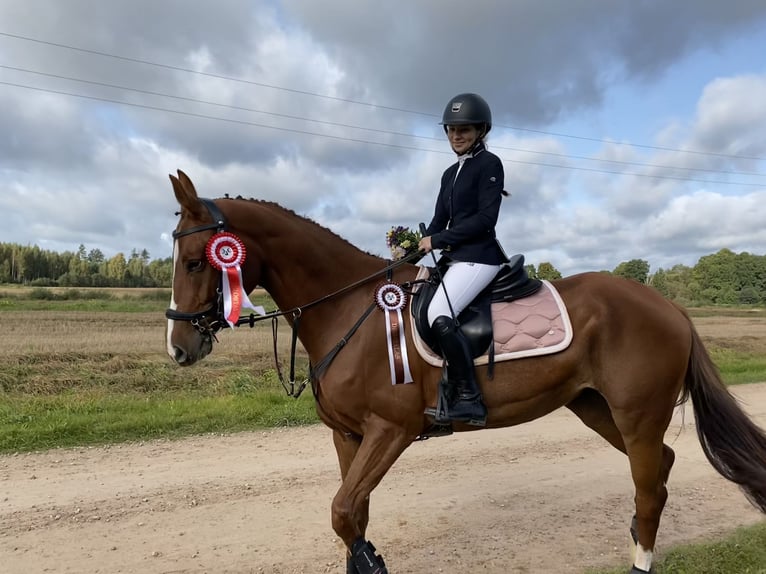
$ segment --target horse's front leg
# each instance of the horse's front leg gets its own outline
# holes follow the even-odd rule
[[[361,437],[338,430],[333,430],[333,440],[339,462],[342,480],[345,480],[346,476],[360,446],[361,442]],[[364,538],[369,518],[369,495],[364,500],[360,506],[357,516],[357,522],[356,527],[361,533]],[[347,559],[347,574],[356,574],[357,570],[353,564],[353,560],[349,552]]]
[[[376,554],[375,548],[365,537],[369,508],[369,497],[372,491],[401,454],[412,443],[412,437],[403,427],[372,414],[367,423],[364,436],[359,444],[354,445],[353,438],[334,432],[334,440],[340,461],[343,482],[332,503],[332,527],[349,549],[348,572],[352,574],[388,574],[381,555]],[[344,475],[344,465],[348,466]]]

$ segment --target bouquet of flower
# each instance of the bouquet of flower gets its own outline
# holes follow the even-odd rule
[[[391,258],[395,261],[403,258],[413,253],[418,251],[418,245],[421,238],[421,234],[406,227],[402,226],[393,227],[386,234],[386,241],[391,253]]]

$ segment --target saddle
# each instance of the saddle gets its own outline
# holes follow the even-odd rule
[[[524,255],[519,254],[512,256],[508,263],[504,264],[493,281],[457,317],[460,328],[469,345],[473,359],[488,353],[493,357],[493,334],[491,308],[492,303],[509,302],[534,294],[543,286],[542,281],[530,278],[524,266]],[[436,353],[442,355],[438,343],[430,328],[427,317],[428,307],[448,267],[446,258],[442,257],[437,263],[438,268],[428,268],[429,276],[412,295],[411,312],[414,325],[423,341]]]

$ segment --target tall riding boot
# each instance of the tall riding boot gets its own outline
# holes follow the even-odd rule
[[[482,395],[476,381],[473,362],[468,344],[460,330],[456,327],[452,318],[445,316],[438,316],[434,322],[432,327],[447,363],[447,381],[452,395],[456,397],[448,406],[448,418],[453,421],[468,422],[482,427],[486,422],[487,411],[482,399]]]

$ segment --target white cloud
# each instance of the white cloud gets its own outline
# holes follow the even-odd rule
[[[766,134],[763,128],[766,123],[766,75],[750,75],[716,79],[706,87],[699,102],[695,130],[691,144],[696,149],[712,150],[722,153],[743,156],[766,156]],[[735,165],[752,166],[752,162],[738,160]]]
[[[650,219],[643,227],[647,239],[658,243],[678,240],[691,243],[693,247],[706,250],[712,249],[717,250],[729,244],[744,245],[751,239],[762,240],[766,237],[766,189],[741,196],[729,196],[707,191],[701,191],[676,198],[663,210]]]
[[[0,241],[35,243],[57,250],[100,247],[106,254],[146,247],[154,257],[167,256],[176,207],[167,174],[183,168],[205,196],[240,195],[275,201],[326,226],[366,250],[385,255],[384,233],[390,226],[430,220],[441,174],[453,159],[437,119],[448,97],[467,88],[484,94],[492,105],[495,121],[489,148],[505,160],[507,198],[503,202],[498,233],[508,252],[525,252],[529,263],[550,261],[564,272],[615,267],[620,261],[645,256],[654,266],[726,248],[766,252],[763,225],[764,161],[711,154],[766,157],[766,80],[758,51],[754,69],[694,78],[700,88],[674,113],[663,111],[663,118],[630,118],[635,125],[652,124],[656,147],[701,150],[708,155],[625,145],[638,142],[612,128],[608,116],[593,126],[588,144],[556,135],[552,121],[576,119],[587,110],[597,116],[616,85],[622,94],[652,90],[653,83],[691,58],[757,32],[766,17],[766,4],[752,0],[723,4],[712,0],[611,4],[590,0],[556,9],[528,2],[474,3],[468,15],[457,0],[413,3],[396,0],[387,3],[286,0],[278,2],[230,0],[221,5],[189,0],[118,2],[11,0],[0,5],[0,18],[21,35],[162,64],[166,67],[130,62],[0,35],[0,64],[214,102],[217,106],[37,76],[0,68],[0,80],[231,120],[225,121],[88,100],[0,85],[0,156]],[[464,38],[468,17],[473,33],[469,49],[454,50],[455,38]],[[178,67],[243,79],[239,82],[173,69]],[[679,98],[688,78],[679,77],[672,95]],[[712,181],[743,181],[757,186],[723,185]],[[550,134],[516,130],[508,126],[550,130]]]

